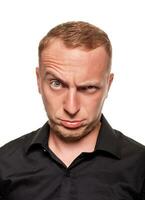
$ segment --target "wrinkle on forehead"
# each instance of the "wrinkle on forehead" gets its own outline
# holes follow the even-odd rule
[[[73,83],[77,84],[77,82],[79,82],[78,78],[77,78],[79,75],[79,73],[78,73],[74,70],[73,69],[69,70],[69,69],[64,67],[64,68],[52,66],[48,66],[50,67],[45,67],[45,73],[51,74],[49,75],[52,76],[52,77],[60,79],[65,82],[75,84]]]
[[[54,72],[63,79],[70,82],[83,82],[95,80],[99,81],[104,75],[108,70],[106,70],[106,68],[108,60],[108,56],[103,47],[98,47],[97,49],[88,51],[82,50],[78,48],[73,49],[69,49],[64,46],[64,45],[57,41],[54,44],[50,45],[50,47],[43,50],[41,56],[40,65],[44,71],[50,70]]]
[[[103,60],[105,62],[106,60],[106,65],[108,65],[108,56],[104,47],[99,47],[95,49],[91,50],[87,50],[79,48],[75,48],[71,49],[66,47],[61,40],[56,40],[56,41],[42,51],[40,61],[44,63],[50,62],[58,64],[65,66],[69,66],[70,64],[77,67],[78,61],[81,66],[89,64],[89,63],[94,61],[94,65],[97,63],[95,62],[100,62],[100,57],[102,58],[101,61]]]
[[[80,57],[80,54],[76,53],[76,55],[74,55],[74,52],[67,54],[67,53],[57,55],[57,53],[54,54],[56,55],[50,54],[47,53],[47,52],[45,53],[41,56],[41,65],[49,66],[51,65],[66,68],[66,70],[70,70],[70,67],[77,68],[83,67],[84,65],[88,65],[90,63],[90,59],[87,60],[86,57],[84,60],[83,57],[82,53]]]
[[[74,59],[74,60],[68,58],[66,59],[62,59],[61,57],[51,56],[47,54],[47,55],[43,57],[41,64],[41,68],[42,67],[44,71],[46,71],[48,70],[56,72],[60,75],[65,78],[70,78],[74,76],[80,75],[85,75],[86,73],[86,66],[85,68],[86,63],[84,62],[79,62]]]
[[[100,86],[103,85],[104,81],[104,77],[99,77],[86,76],[89,74],[81,73],[77,73],[73,71],[65,70],[60,69],[62,68],[52,67],[46,67],[44,73],[48,75],[49,76],[51,77],[49,78],[54,78],[55,80],[55,78],[65,83],[69,86],[72,87],[77,86],[81,86],[79,87],[83,86],[92,85],[96,85]]]

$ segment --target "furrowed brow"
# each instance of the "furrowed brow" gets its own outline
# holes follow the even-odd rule
[[[93,86],[100,87],[101,85],[101,83],[94,81],[87,81],[89,82],[85,82],[78,85],[78,87],[82,87]]]
[[[63,85],[68,86],[68,83],[61,78],[56,75],[56,74],[52,72],[46,71],[45,75],[45,79],[47,77],[53,78],[51,79],[55,79],[61,82]]]

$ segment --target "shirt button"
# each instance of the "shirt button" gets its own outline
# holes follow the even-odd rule
[[[47,152],[48,151],[44,148],[43,147],[43,152]]]

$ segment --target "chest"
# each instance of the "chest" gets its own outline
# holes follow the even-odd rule
[[[133,200],[137,200],[139,195],[142,184],[135,174],[134,169],[124,166],[119,165],[115,162],[109,165],[99,162],[93,161],[86,161],[79,165],[77,165],[71,168],[65,168],[55,163],[52,165],[45,165],[38,169],[36,165],[26,171],[16,172],[12,176],[12,174],[6,179],[10,180],[10,186],[7,195],[6,200],[15,200],[19,199],[24,200],[33,200],[31,199],[40,200],[50,199],[53,200],[89,200],[87,199],[96,200]]]

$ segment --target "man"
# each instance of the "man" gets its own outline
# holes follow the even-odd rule
[[[111,71],[112,50],[110,41],[106,33],[100,29],[86,22],[70,22],[61,24],[51,30],[41,41],[39,45],[39,66],[36,70],[39,91],[42,97],[49,121],[41,128],[9,143],[2,147],[0,151],[0,191],[1,199],[12,200],[34,200],[44,200],[48,199],[53,200],[127,200],[141,200],[145,199],[145,150],[144,146],[132,140],[116,130],[112,129],[102,113],[102,108],[113,79],[113,75]]]

